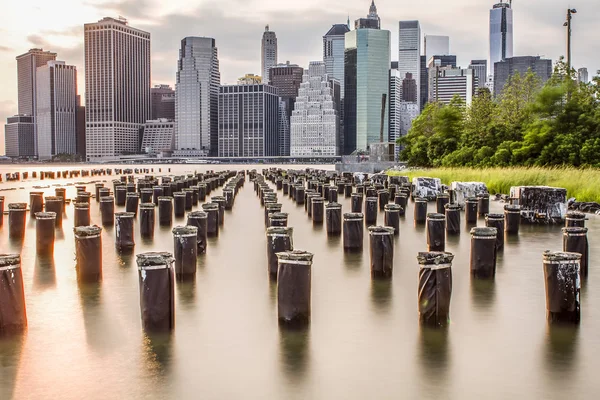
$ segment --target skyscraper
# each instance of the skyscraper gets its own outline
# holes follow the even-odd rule
[[[538,56],[520,56],[505,59],[505,60],[495,63],[494,68],[494,95],[499,96],[502,92],[506,84],[512,76],[518,72],[522,77],[530,70],[538,76],[542,83],[544,83],[552,76],[552,61],[549,59],[542,59]]]
[[[139,132],[141,127],[150,116],[150,71],[151,67],[150,54],[150,33],[129,26],[126,20],[106,17],[96,23],[90,23],[84,25],[86,104],[86,156],[88,161],[97,161],[114,158],[124,154],[130,154],[139,152]]]
[[[577,70],[577,76],[578,82],[587,84],[588,82],[589,84],[589,77],[587,68],[583,67]]]
[[[269,25],[267,25],[263,34],[261,45],[261,69],[262,73],[263,83],[271,83],[268,81],[269,77],[269,69],[274,66],[278,63],[278,55],[277,38],[275,32],[269,30]]]
[[[57,154],[76,154],[77,130],[76,118],[77,106],[77,74],[76,67],[72,65],[67,65],[62,61],[48,61],[47,65],[38,67],[36,81],[36,110],[37,150],[39,159],[50,159]]]
[[[469,68],[474,70],[474,74],[478,81],[478,88],[483,88],[486,86],[487,68],[487,60],[472,60],[469,66]]]
[[[156,85],[150,89],[151,97],[151,120],[162,119],[167,119],[174,120],[175,116],[175,91],[168,85],[161,84],[163,85]]]
[[[276,156],[278,152],[278,132],[279,98],[276,87],[264,84],[253,84],[251,85],[225,85],[220,87],[218,112],[219,118],[218,122],[219,152],[219,157],[253,157]]]
[[[23,54],[16,57],[17,63],[18,95],[18,115],[26,115],[35,116],[36,106],[36,100],[35,96],[36,88],[36,71],[38,67],[46,65],[48,61],[56,60],[58,54],[40,49],[34,48]]]
[[[420,57],[420,93],[419,110],[422,111],[427,103],[428,101],[428,73],[426,56],[422,55]]]
[[[220,79],[218,52],[214,39],[205,37],[186,37],[181,42],[175,88],[175,148],[174,155],[195,157],[218,156],[218,103]]]
[[[450,54],[449,36],[429,35],[424,35],[424,50],[426,58],[427,63],[429,63],[429,59],[433,56],[437,55],[441,56]]]
[[[419,21],[412,20],[414,21],[399,21],[399,55],[398,70],[402,79],[405,79],[407,73],[412,74],[412,78],[417,82],[417,92],[415,102],[420,102],[420,97],[421,67],[420,63],[421,49],[421,33]]]
[[[381,118],[382,96],[389,98],[389,71],[391,63],[390,56],[390,31],[371,28],[361,28],[348,32],[345,36],[345,77],[344,118],[344,154],[350,154],[356,150],[367,150],[371,143],[380,142],[380,129],[387,135],[388,129],[388,118],[389,112],[386,99],[383,126],[381,128]],[[368,19],[375,21],[376,11],[373,2]]]
[[[279,155],[286,156],[290,156],[290,142],[289,137],[291,116],[299,89],[303,79],[304,69],[296,64],[292,64],[288,61],[284,64],[278,64],[270,68],[269,73],[269,77],[270,85],[276,87],[281,100],[284,104],[286,113],[286,118],[280,118],[280,124],[288,125],[280,127],[280,131],[283,137],[280,137],[279,143],[281,148]]]
[[[345,34],[350,31],[350,30],[346,24],[335,24],[323,37],[323,61],[325,62],[326,72],[330,79],[337,79],[341,84],[341,89],[342,99],[344,96],[344,90],[343,86],[344,78],[344,54]]]
[[[494,5],[490,12],[490,34],[489,38],[490,42],[490,74],[494,73],[494,64],[505,59],[513,57],[513,14],[510,2],[501,2]]]
[[[380,17],[378,16],[377,9],[375,5],[374,0],[372,0],[367,18],[360,18],[355,21],[355,29],[380,29]]]
[[[81,158],[82,160],[86,160],[86,133],[85,106],[81,106],[81,95],[78,94],[76,98],[76,105],[77,103],[76,112],[76,143],[77,153]]]
[[[291,119],[290,142],[290,156],[333,156],[338,155],[338,140],[339,116],[335,104],[334,90],[332,86],[333,82],[328,79],[325,62],[311,62],[307,71],[305,71]]]
[[[159,154],[163,152],[169,153],[172,151],[174,144],[174,121],[164,118],[146,121],[144,125],[142,142],[141,147],[141,152],[152,155]]]
[[[400,134],[400,116],[399,111],[400,103],[402,100],[402,80],[397,69],[390,69],[389,94],[389,112],[388,135],[388,140],[394,143]]]

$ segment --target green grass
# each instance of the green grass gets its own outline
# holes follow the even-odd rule
[[[403,171],[392,171],[389,175],[402,175],[411,177],[433,177],[440,178],[444,184],[449,185],[453,181],[470,181],[485,182],[491,194],[509,194],[511,186],[526,186],[542,185],[565,188],[568,192],[568,197],[574,197],[579,201],[600,203],[600,170],[594,169],[559,168],[541,168],[537,167],[531,168],[516,167],[512,168],[494,168],[484,169],[462,168],[444,168]]]

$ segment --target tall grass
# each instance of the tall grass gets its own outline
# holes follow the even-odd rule
[[[391,171],[390,175],[403,175],[412,177],[433,177],[440,178],[444,184],[449,185],[453,181],[470,181],[485,182],[491,194],[508,194],[511,186],[527,186],[542,185],[558,187],[567,189],[568,197],[574,197],[579,201],[600,203],[600,170],[593,169],[559,168],[546,168],[534,167],[530,168],[520,167],[512,168],[493,168],[483,169],[461,168],[444,168],[401,171]]]

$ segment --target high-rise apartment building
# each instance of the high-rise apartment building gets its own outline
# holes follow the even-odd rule
[[[269,69],[274,66],[278,63],[278,53],[277,38],[275,32],[269,30],[269,25],[267,25],[263,34],[261,45],[261,67],[263,82],[265,83],[269,83]]]
[[[577,70],[577,76],[578,82],[586,84],[589,83],[589,77],[587,68],[583,67]]]
[[[399,21],[399,47],[398,70],[402,79],[406,79],[406,74],[410,73],[417,84],[417,94],[415,99],[410,101],[420,102],[420,98],[421,66],[420,62],[421,50],[421,33],[419,21],[414,20],[412,21]]]
[[[505,60],[498,62],[494,65],[494,95],[499,96],[502,92],[506,84],[513,75],[519,73],[522,77],[530,70],[538,76],[542,83],[544,83],[552,76],[552,61],[549,59],[542,59],[538,56],[520,56],[505,59]]]
[[[161,118],[159,119],[146,121],[143,128],[143,133],[141,147],[141,152],[146,154],[153,155],[164,153],[169,153],[173,150],[174,144],[174,121],[166,118]]]
[[[77,153],[76,141],[77,137],[77,122],[76,118],[77,106],[77,73],[75,65],[67,65],[62,61],[48,61],[47,65],[38,67],[36,79],[36,114],[37,150],[39,160],[47,160],[58,154],[69,154],[73,155]]]
[[[437,55],[439,56],[450,55],[450,46],[449,42],[450,40],[448,36],[430,35],[424,35],[424,52],[428,63],[430,58]]]
[[[218,156],[218,110],[220,79],[220,75],[218,55],[215,39],[206,37],[186,37],[181,42],[175,88],[175,148],[174,155],[179,156],[195,157]]]
[[[88,161],[97,161],[113,159],[121,155],[139,152],[139,130],[150,116],[151,111],[150,92],[151,67],[150,52],[150,33],[131,27],[124,18],[116,19],[107,17],[97,22],[84,25],[86,120],[86,157]]]
[[[34,117],[29,115],[16,115],[8,118],[5,127],[5,148],[6,156],[14,158],[34,158],[37,154],[35,135],[35,128]]]
[[[218,122],[219,152],[219,157],[252,157],[277,156],[279,151],[278,134],[279,129],[278,120],[280,110],[277,88],[264,84],[255,84],[253,85],[225,85],[220,87],[218,112],[219,118]]]
[[[449,67],[438,67],[429,69],[430,81],[430,92],[429,101],[432,102],[436,101],[445,104],[449,104],[453,98],[457,95],[463,100],[466,105],[470,105],[474,96],[477,83],[474,77],[474,71],[471,69],[465,69]]]
[[[150,89],[151,99],[151,120],[164,119],[174,120],[175,116],[175,91],[168,85],[160,84],[162,85],[156,85]]]
[[[35,116],[36,108],[36,72],[38,67],[46,65],[48,61],[56,60],[57,53],[55,53],[36,48],[16,57],[17,63],[18,104],[18,115],[26,115]]]
[[[324,62],[311,62],[308,69],[304,74],[303,79],[291,118],[290,141],[290,156],[333,156],[338,155],[339,141],[339,119],[338,108],[335,104],[334,90],[326,72],[326,66]]]
[[[344,77],[344,56],[345,34],[350,31],[349,27],[345,24],[335,24],[323,37],[323,60],[326,66],[326,71],[329,78],[338,80],[341,84],[341,91],[342,99],[344,96],[344,91],[343,87]]]
[[[490,43],[490,74],[494,74],[494,67],[495,63],[513,57],[513,13],[510,2],[502,2],[494,5],[490,12],[490,33],[489,37]]]
[[[478,82],[478,88],[485,88],[486,84],[487,76],[487,60],[472,60],[468,68],[473,69],[475,77]]]
[[[285,106],[286,118],[280,118],[279,123],[286,126],[280,126],[280,131],[283,137],[280,137],[279,143],[281,148],[279,155],[286,156],[290,156],[290,139],[289,137],[291,116],[299,89],[303,79],[304,69],[295,64],[291,64],[289,61],[284,64],[278,64],[270,68],[269,73],[269,77],[270,85],[276,87],[281,100]]]
[[[400,116],[399,111],[400,103],[402,100],[402,80],[397,69],[390,69],[389,92],[389,102],[388,100],[389,107],[388,138],[389,142],[395,142],[400,135]]]
[[[367,151],[371,143],[380,142],[380,132],[383,127],[384,135],[387,135],[389,112],[386,101],[389,97],[389,71],[391,63],[390,56],[390,31],[371,28],[360,28],[349,32],[345,36],[344,129],[344,154],[350,154],[356,150]],[[386,108],[382,125],[381,116],[382,106]],[[375,21],[375,17],[370,10],[369,18]],[[383,95],[386,100],[382,105]]]

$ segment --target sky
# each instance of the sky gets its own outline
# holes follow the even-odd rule
[[[152,66],[152,84],[174,84],[180,40],[187,36],[206,36],[215,38],[219,53],[222,83],[234,83],[246,73],[260,74],[260,44],[265,25],[269,24],[278,37],[279,62],[289,61],[307,67],[309,61],[322,60],[322,37],[334,23],[346,23],[349,15],[351,21],[367,15],[371,0],[77,0],[4,1],[0,15],[0,119],[3,126],[7,117],[17,112],[16,56],[25,53],[31,48],[41,48],[59,53],[57,59],[77,66],[79,93],[84,99],[83,23],[95,22],[106,16],[127,18],[129,25],[151,32]],[[596,26],[600,18],[600,5],[597,0],[513,0],[515,55],[538,55],[555,60],[565,54],[566,30],[563,25],[568,7],[577,8],[578,12],[573,18],[572,33],[572,58],[574,67],[587,67],[591,77],[600,67],[600,35]],[[422,35],[450,35],[451,53],[457,55],[458,65],[466,68],[471,59],[487,59],[489,52],[489,10],[497,0],[421,0],[417,1],[375,0],[383,28],[392,32],[391,59],[398,60],[398,20],[420,20]],[[4,154],[4,129],[0,129],[0,154]]]

